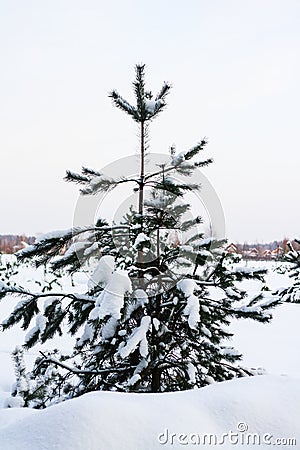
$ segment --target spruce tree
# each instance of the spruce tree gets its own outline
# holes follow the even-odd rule
[[[285,264],[279,267],[279,272],[288,274],[292,281],[291,286],[277,290],[274,294],[278,296],[282,301],[290,303],[300,303],[300,251],[295,249],[292,242],[288,241],[287,244],[289,251],[285,254],[284,259]],[[300,244],[300,239],[295,239],[293,243]]]
[[[165,82],[156,96],[145,88],[144,64],[135,67],[134,91],[135,103],[131,104],[116,91],[110,93],[113,104],[132,118],[138,124],[140,144],[139,174],[134,177],[110,178],[95,170],[84,167],[81,173],[67,172],[66,180],[81,185],[81,195],[92,195],[109,190],[123,183],[130,183],[138,196],[137,205],[131,207],[119,223],[111,223],[101,218],[94,224],[46,234],[18,254],[20,260],[30,258],[36,265],[47,264],[54,271],[63,269],[73,273],[95,264],[84,295],[73,292],[31,292],[21,287],[0,284],[0,296],[14,295],[22,298],[10,315],[2,324],[3,331],[21,321],[23,329],[29,329],[24,346],[28,349],[38,343],[44,343],[63,332],[63,323],[74,338],[74,348],[70,354],[42,351],[27,379],[31,380],[27,401],[33,406],[40,407],[95,390],[154,392],[174,391],[204,386],[210,383],[252,374],[256,372],[242,367],[238,363],[242,355],[225,342],[232,336],[228,328],[231,318],[250,318],[262,322],[269,322],[271,318],[269,310],[279,302],[278,298],[270,297],[266,290],[250,297],[239,286],[239,282],[245,279],[264,281],[265,270],[244,268],[237,265],[238,258],[226,252],[226,241],[212,236],[205,238],[199,228],[201,217],[191,217],[191,206],[185,199],[185,193],[195,191],[201,187],[190,182],[193,172],[212,163],[211,159],[200,159],[206,145],[206,139],[202,140],[192,148],[177,154],[173,147],[165,162],[153,172],[147,172],[146,155],[151,158],[147,145],[150,123],[164,110],[171,85]]]

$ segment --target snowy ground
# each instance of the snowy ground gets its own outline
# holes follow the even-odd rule
[[[79,398],[62,403],[41,411],[22,409],[0,409],[0,436],[1,450],[46,450],[50,449],[73,450],[141,450],[196,448],[244,449],[277,448],[300,448],[295,445],[286,445],[288,438],[300,442],[299,418],[300,388],[299,380],[287,377],[260,376],[210,385],[202,389],[170,394],[128,394],[105,392],[90,393]],[[254,441],[258,445],[251,445]]]
[[[32,450],[53,449],[121,449],[125,450],[167,448],[194,448],[201,445],[201,433],[215,433],[219,441],[205,448],[246,448],[241,439],[248,433],[259,433],[261,441],[260,446],[248,445],[248,448],[270,448],[270,444],[279,448],[300,448],[300,354],[299,350],[300,332],[298,325],[300,317],[300,305],[286,304],[275,309],[273,313],[274,318],[272,324],[258,324],[249,320],[233,322],[231,328],[235,335],[231,343],[244,355],[243,365],[250,367],[264,367],[269,375],[221,383],[198,390],[174,394],[142,395],[105,393],[101,392],[87,395],[41,411],[22,409],[0,409],[0,450],[28,449]],[[0,335],[0,406],[9,393],[14,377],[10,354],[15,346],[23,343],[24,332],[16,327]],[[39,291],[40,287],[35,281],[52,281],[43,271],[27,268],[13,278],[17,281]],[[273,289],[288,285],[290,281],[287,276],[276,274],[271,269],[274,264],[269,263],[268,285]],[[0,321],[8,316],[15,301],[11,298],[2,300],[0,304]],[[75,287],[71,286],[69,281],[62,281],[66,289],[83,290],[86,277],[82,274],[75,277]],[[236,443],[227,441],[221,446],[222,433],[229,433],[231,429],[239,434]],[[297,445],[277,444],[275,438],[297,438]],[[52,347],[69,348],[71,341],[66,338],[55,341]],[[31,364],[39,352],[37,348],[27,354],[27,363]],[[264,432],[273,436],[270,442],[263,443]],[[239,423],[245,423],[249,430],[237,429]],[[180,441],[179,433],[183,433],[188,436]],[[250,289],[254,283],[244,286]],[[176,434],[172,439],[170,433]]]
[[[272,311],[273,319],[270,324],[262,324],[249,320],[235,320],[232,324],[232,332],[234,333],[233,344],[244,356],[242,364],[249,367],[264,367],[268,373],[275,374],[285,374],[293,376],[300,377],[300,353],[299,349],[300,337],[300,329],[299,325],[300,317],[300,304],[283,304],[276,308]],[[273,270],[278,263],[267,262],[267,266],[268,270],[267,283],[270,288],[275,290],[281,287],[285,287],[290,285],[291,281],[287,275],[282,275],[277,273]],[[253,283],[243,282],[244,286],[250,290],[253,288]],[[262,263],[251,262],[250,265],[261,265]]]

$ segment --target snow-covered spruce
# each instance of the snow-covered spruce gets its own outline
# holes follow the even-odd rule
[[[21,287],[1,283],[0,296],[13,295],[22,298],[10,315],[2,324],[3,331],[21,321],[23,329],[29,329],[24,346],[30,347],[40,342],[44,343],[65,331],[74,336],[74,349],[68,354],[62,354],[58,351],[43,351],[31,371],[25,375],[30,390],[22,392],[25,403],[38,408],[95,390],[150,392],[176,391],[198,387],[239,376],[250,375],[254,372],[238,366],[241,355],[225,342],[231,337],[227,326],[232,318],[250,318],[267,323],[271,318],[269,310],[280,301],[278,297],[272,297],[265,291],[249,298],[246,292],[239,288],[239,282],[245,279],[263,281],[264,271],[256,269],[246,270],[235,265],[236,260],[224,250],[226,241],[203,236],[199,227],[200,217],[189,218],[190,205],[184,201],[185,193],[200,187],[189,182],[189,176],[199,167],[205,167],[212,159],[199,160],[207,142],[203,139],[197,145],[176,155],[173,147],[167,162],[153,173],[145,172],[145,165],[141,164],[141,172],[137,177],[111,179],[92,169],[83,168],[81,175],[68,171],[66,179],[82,185],[81,194],[87,195],[110,189],[123,183],[130,183],[138,194],[137,206],[129,210],[119,223],[110,224],[102,219],[85,227],[51,233],[43,236],[34,244],[19,252],[19,259],[29,258],[38,264],[50,263],[53,270],[66,268],[72,273],[80,269],[92,272],[84,294],[58,291],[40,292],[27,291]],[[140,133],[141,162],[145,162],[148,125],[164,108],[170,87],[166,82],[155,97],[145,89],[144,65],[137,65],[134,85],[135,103],[131,104],[114,91],[110,95],[115,106],[126,112],[138,125]],[[178,174],[187,178],[186,182],[180,181]]]
[[[281,288],[274,294],[277,295],[285,302],[300,303],[300,251],[296,251],[292,243],[288,241],[289,252],[285,256],[284,260],[287,264],[279,268],[280,271],[288,273],[290,277],[292,282],[290,287],[286,288]],[[295,244],[300,244],[300,239],[295,239]]]

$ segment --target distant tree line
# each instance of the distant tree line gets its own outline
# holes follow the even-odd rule
[[[34,243],[36,238],[32,236],[20,235],[0,235],[0,252],[6,254],[11,254],[25,247]]]

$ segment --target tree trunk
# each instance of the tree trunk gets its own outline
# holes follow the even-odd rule
[[[143,215],[143,211],[144,191],[144,186],[145,166],[145,126],[144,122],[141,122],[141,131],[140,129],[141,134],[141,138],[140,157],[140,175],[139,196],[139,213],[142,217]]]
[[[151,388],[151,392],[153,393],[160,392],[160,386],[161,382],[160,377],[161,379],[161,373],[160,369],[156,367],[156,368],[153,369],[152,373]]]
[[[141,224],[141,233],[143,230],[143,222],[144,200],[144,187],[145,165],[145,125],[143,121],[141,123],[141,130],[140,128],[141,136],[140,159],[140,176],[139,193],[138,208],[138,212],[140,216]],[[140,267],[142,268],[143,260],[143,251],[138,249],[138,262]],[[143,271],[141,270],[139,274],[139,278],[143,289]]]

